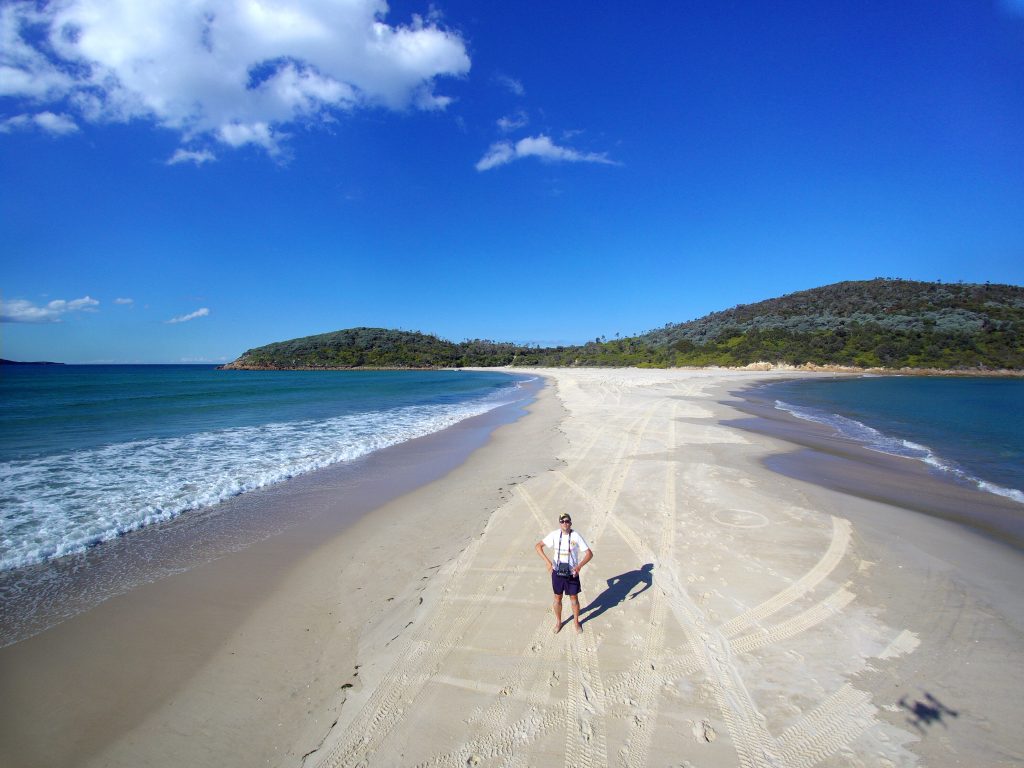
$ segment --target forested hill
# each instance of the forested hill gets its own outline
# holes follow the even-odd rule
[[[286,369],[307,368],[421,368],[507,365],[513,360],[517,346],[509,344],[477,340],[457,344],[423,333],[360,327],[279,342],[249,350],[224,368]]]
[[[301,368],[414,368],[517,365],[522,366],[742,366],[758,362],[897,368],[979,369],[1024,369],[1024,286],[932,283],[887,279],[839,283],[717,312],[689,322],[671,324],[635,337],[610,340],[599,338],[584,345],[544,348],[481,340],[456,343],[421,333],[382,329],[358,328],[279,342],[248,351],[226,368],[288,369]]]
[[[670,351],[690,364],[715,364],[715,360],[782,361],[798,364],[806,362],[860,366],[958,368],[963,367],[1024,368],[1024,287],[986,284],[953,284],[879,279],[843,282],[714,313],[690,322],[671,324],[638,337],[646,346]]]

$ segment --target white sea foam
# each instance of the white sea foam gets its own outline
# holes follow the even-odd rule
[[[982,490],[1008,498],[1024,505],[1024,492],[1017,489],[1004,487],[984,480],[966,471],[954,463],[938,456],[927,446],[911,441],[887,435],[854,419],[805,407],[796,406],[776,399],[775,407],[800,419],[817,423],[830,427],[841,436],[855,440],[871,450],[892,455],[919,460],[940,471],[977,487]]]
[[[71,554],[150,524],[169,520],[187,511],[216,504],[232,496],[269,485],[449,427],[462,420],[491,410],[507,401],[507,397],[491,396],[471,402],[409,406],[391,410],[351,414],[322,421],[301,421],[206,432],[165,439],[149,439],[38,458],[0,463],[0,571]]]

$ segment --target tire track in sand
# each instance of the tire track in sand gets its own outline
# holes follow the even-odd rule
[[[686,633],[692,652],[675,658],[651,676],[652,680],[666,681],[701,670],[712,684],[715,700],[733,740],[741,766],[811,766],[856,738],[870,723],[870,704],[864,704],[868,696],[850,687],[826,701],[777,740],[771,737],[732,660],[732,654],[747,652],[791,637],[829,618],[852,600],[852,594],[842,589],[794,618],[743,636],[731,644],[728,639],[793,603],[823,581],[845,556],[850,536],[849,522],[835,517],[829,547],[817,564],[793,585],[714,630],[672,572],[667,573],[663,590]],[[604,523],[611,524],[631,549],[643,559],[646,553],[642,540],[611,512],[625,476],[622,472],[605,482],[600,501],[562,471],[558,479],[584,498],[598,514],[604,513]],[[502,745],[494,744],[506,755],[515,742],[522,746],[557,724],[572,701],[564,701],[539,717],[527,717],[509,727]],[[628,672],[616,676],[608,687],[605,699],[631,691],[634,679],[646,667],[642,661],[634,664]],[[643,764],[626,756],[629,765]],[[640,753],[631,756],[642,761]]]
[[[511,742],[505,752],[495,752],[481,734],[487,735],[502,732],[509,720],[508,713],[510,702],[530,674],[536,671],[538,659],[552,659],[553,646],[550,619],[546,618],[536,627],[525,648],[519,655],[519,660],[502,678],[498,697],[483,711],[470,716],[466,724],[476,731],[476,736],[469,739],[459,751],[436,757],[422,764],[450,768],[460,768],[479,758],[481,753],[495,754],[511,754]],[[541,503],[537,502],[523,484],[517,485],[515,491],[534,516],[542,532],[546,529],[540,506],[549,502],[558,490],[558,484],[553,482]],[[535,695],[541,692],[539,683],[531,690]],[[551,688],[545,682],[544,687]]]
[[[544,621],[535,632],[523,653],[523,660],[502,678],[501,696],[477,718],[471,718],[470,724],[483,720],[485,737],[474,738],[458,751],[437,756],[423,764],[434,766],[463,766],[471,759],[482,759],[482,755],[493,757],[512,755],[514,745],[525,746],[523,735],[531,718],[522,719],[511,726],[502,727],[508,720],[509,702],[535,668],[536,650],[547,651],[551,649],[549,625]],[[566,714],[582,695],[586,716],[567,717],[567,736],[573,732],[572,722],[576,722],[576,731],[583,739],[583,743],[574,747],[574,754],[583,756],[593,764],[593,752],[596,747],[598,764],[606,764],[605,730],[603,726],[603,702],[598,706],[587,697],[603,697],[595,646],[585,644],[583,654],[569,650],[567,657],[569,668],[569,698],[564,702]],[[542,533],[547,529],[541,503],[537,503],[524,485],[518,485],[514,491],[530,511]],[[589,438],[582,451],[577,453],[575,463],[580,466],[610,425],[606,424]],[[537,680],[526,695],[528,699],[542,699],[551,695],[548,680]],[[644,419],[640,416],[633,419],[626,431],[627,435]],[[556,482],[546,495],[550,502],[561,486]],[[619,451],[620,456],[629,448],[628,438]],[[495,733],[504,734],[498,740],[492,738]]]
[[[871,702],[870,695],[846,683],[793,726],[785,730],[778,738],[779,753],[790,768],[809,768],[835,754],[858,737],[873,724],[877,709]]]
[[[630,723],[629,748],[620,755],[621,763],[627,766],[643,766],[650,746],[652,727],[657,711],[657,689],[654,660],[662,655],[664,648],[664,616],[666,608],[663,593],[656,589],[652,596],[651,614],[639,661],[635,667],[637,675],[626,679],[631,699],[637,700],[637,711]],[[616,476],[618,483],[606,485],[603,499],[596,498],[578,483],[563,472],[555,472],[558,479],[580,496],[605,524],[610,523],[635,553],[645,550],[642,543],[629,529],[619,522],[614,512],[615,503],[628,475],[633,460],[629,458]],[[674,540],[675,476],[675,465],[671,462],[667,469],[662,511],[666,518],[659,527],[661,535],[657,549],[659,558],[663,558],[670,551]],[[624,456],[637,450],[659,403],[634,423],[633,429],[639,428],[632,439],[625,442],[617,460],[621,462]],[[675,446],[675,418],[677,406],[674,402],[668,422],[666,449],[673,450]]]
[[[725,634],[732,637],[795,601],[822,581],[844,557],[849,539],[849,522],[833,517],[832,539],[828,550],[816,566],[787,589],[714,630],[670,570],[661,591],[686,632],[692,653],[676,657],[649,677],[653,681],[665,681],[703,669],[713,685],[716,700],[732,736],[742,767],[788,765],[794,768],[808,768],[850,742],[871,725],[873,710],[868,696],[846,685],[776,740],[769,735],[730,657],[795,635],[835,614],[849,593],[838,592],[793,619],[746,635],[730,643]],[[601,688],[595,645],[591,661],[584,656],[588,649],[574,644],[569,656],[577,662],[568,671],[580,696],[571,695],[543,712],[534,710],[504,728],[474,741],[477,759],[504,757],[514,764],[524,764],[522,748],[553,728],[576,721],[578,734],[584,733],[583,723],[590,718],[590,741],[580,740],[572,748],[572,764],[603,764],[607,758],[607,744],[598,737],[604,736],[604,728],[593,729],[593,715],[603,716],[608,698],[630,690],[634,678],[645,666],[639,661],[627,672],[616,675],[606,689]],[[605,476],[600,501],[583,491],[595,511],[604,514],[600,532],[610,523],[639,557],[646,551],[640,538],[612,513],[632,460]],[[638,447],[653,414],[654,406],[629,425],[631,431],[642,424],[634,440],[624,440],[616,461],[621,463],[631,444]],[[423,765],[466,765],[465,749],[435,757]],[[583,488],[562,471],[559,481],[579,492]],[[630,766],[642,764],[640,752],[626,758]],[[531,511],[543,527],[543,516],[536,504]],[[581,470],[585,455],[579,455],[573,470]],[[588,441],[591,448],[605,430],[600,430]],[[566,757],[569,765],[570,753],[568,741]],[[587,667],[592,663],[596,679]]]
[[[383,676],[353,719],[340,734],[337,741],[316,763],[317,768],[338,768],[355,764],[374,752],[391,730],[404,719],[405,712],[400,702],[414,700],[450,652],[458,643],[488,605],[488,599],[458,600],[456,585],[476,558],[483,538],[476,538],[458,556],[443,588],[441,597],[432,617],[411,634],[405,651]],[[514,547],[508,547],[498,561],[489,563],[493,569],[473,593],[484,597],[491,596],[505,577],[503,571],[523,554]],[[558,487],[553,483],[551,493]]]
[[[756,768],[783,765],[783,759],[778,746],[768,731],[765,722],[732,659],[734,651],[726,633],[733,634],[789,605],[827,577],[845,555],[850,536],[850,523],[833,516],[833,533],[826,554],[799,580],[767,601],[718,628],[713,626],[673,573],[669,572],[664,592],[686,634],[695,658],[711,683],[714,697],[728,729],[742,768]],[[741,644],[751,649],[790,637],[831,616],[854,598],[846,589],[840,591],[793,619],[756,634],[741,639]],[[645,559],[646,551],[641,539],[609,507],[606,519],[638,557]],[[845,734],[834,726],[828,732],[841,742]],[[802,745],[795,752],[808,756],[813,751]],[[582,487],[569,481],[578,493],[589,496]]]
[[[567,661],[569,686],[567,697],[568,711],[565,746],[565,768],[590,768],[594,766],[607,766],[607,754],[606,731],[604,720],[606,701],[597,658],[597,650],[593,633],[588,632],[582,635],[575,635],[569,645],[569,657]]]
[[[870,703],[869,695],[847,685],[787,730],[777,739],[778,765],[809,767],[813,762],[807,763],[817,754],[832,754],[851,742],[873,724],[869,720],[875,709]],[[569,715],[570,700],[563,699],[544,712],[534,712],[474,743],[476,755],[487,758],[516,754],[522,756],[526,747],[545,733],[562,724]],[[703,665],[695,652],[681,654],[673,650],[667,652],[668,660],[654,659],[651,681],[651,690],[700,671]],[[637,679],[653,666],[645,659],[638,659],[626,670],[613,676],[604,689],[605,702],[618,701],[633,693]],[[812,618],[823,621],[832,615],[832,611],[823,611],[816,605],[784,624],[802,623],[807,630],[815,624]],[[422,765],[459,767],[466,764],[467,756],[462,750],[438,756]],[[787,637],[784,633],[771,631],[770,626],[767,630],[768,640],[755,646],[760,648]]]
[[[569,681],[568,704],[569,716],[566,723],[565,766],[578,766],[607,765],[607,752],[605,715],[606,703],[600,672],[595,638],[593,633],[589,632],[582,637],[577,636],[572,646],[568,663]],[[609,474],[601,493],[601,501],[597,501],[562,471],[556,471],[556,477],[571,488],[581,494],[595,514],[598,532],[593,541],[598,542],[632,467],[632,458],[622,462],[625,456],[636,451],[660,403],[656,402],[629,426],[613,466],[619,466],[619,471]]]
[[[761,630],[732,640],[730,644],[734,653],[746,653],[795,636],[837,614],[854,600],[855,595],[844,588],[841,588],[825,599],[791,619],[766,627]]]
[[[832,533],[830,543],[824,555],[810,570],[788,587],[771,598],[731,619],[718,628],[724,637],[731,637],[752,626],[758,621],[769,616],[794,602],[822,582],[836,567],[846,554],[851,536],[852,526],[848,520],[832,516]]]
[[[660,676],[657,672],[657,663],[667,652],[665,645],[665,626],[667,605],[664,593],[659,588],[652,591],[648,630],[638,663],[639,668],[635,676],[630,677],[630,699],[637,702],[629,727],[626,751],[620,754],[620,764],[626,768],[644,768],[647,764],[660,702]],[[666,561],[673,548],[675,539],[676,479],[676,462],[667,461],[664,494],[661,511],[663,518],[659,527],[660,533],[655,562],[656,567]],[[677,404],[673,402],[667,431],[666,448],[670,453],[675,451]]]

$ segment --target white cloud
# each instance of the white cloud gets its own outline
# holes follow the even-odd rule
[[[250,144],[263,147],[269,153],[273,155],[281,152],[277,142],[281,136],[276,136],[270,126],[262,121],[254,124],[234,123],[222,125],[217,132],[218,138],[224,143],[234,148],[241,147]]]
[[[64,303],[61,299],[50,303],[50,305],[59,304],[66,308],[67,311],[83,310],[88,311],[95,311],[95,307],[99,305],[100,302],[87,296]]]
[[[323,122],[340,112],[367,107],[444,109],[452,99],[434,92],[438,77],[466,75],[471,63],[461,36],[441,26],[438,14],[413,18],[410,24],[386,24],[387,5],[384,0],[226,0],[66,0],[42,5],[26,0],[16,0],[0,7],[0,95],[22,97],[35,103],[69,103],[84,121],[121,122],[142,118],[180,132],[185,141],[206,135],[232,147],[254,145],[276,153],[282,127],[296,121]]]
[[[515,142],[503,141],[493,144],[475,166],[478,171],[485,171],[527,157],[536,157],[547,162],[584,162],[617,165],[615,161],[609,159],[605,153],[586,153],[554,144],[548,136],[541,134],[534,137],[528,137]]]
[[[65,313],[79,311],[94,311],[100,302],[87,296],[69,301],[61,300],[54,300],[42,306],[38,306],[28,300],[18,299],[7,301],[0,301],[0,322],[21,323],[47,323],[60,322]]]
[[[508,90],[514,95],[519,96],[525,96],[525,89],[521,81],[506,75],[499,75],[495,78],[497,82]]]
[[[0,132],[5,133],[10,133],[16,130],[26,130],[31,128],[34,124],[30,116],[26,114],[21,114],[7,119],[0,122]]]
[[[198,318],[208,316],[211,311],[207,308],[203,307],[189,314],[178,316],[166,321],[167,324],[173,324],[185,322]]]
[[[508,133],[518,129],[524,127],[529,123],[529,119],[525,112],[520,111],[515,114],[501,117],[497,121],[497,125],[502,132]]]
[[[172,165],[189,162],[199,166],[207,162],[215,161],[216,157],[213,153],[207,150],[200,150],[196,151],[179,148],[175,152],[167,161],[167,165]]]
[[[73,85],[72,78],[53,64],[47,56],[36,47],[25,41],[23,35],[27,28],[47,23],[44,13],[36,10],[33,4],[25,2],[0,5],[0,95],[7,96],[16,95],[39,99],[58,97]]]
[[[77,132],[79,129],[75,121],[65,114],[56,114],[47,110],[33,115],[21,114],[7,119],[0,122],[0,132],[9,133],[15,130],[25,130],[37,128],[54,135],[65,135]]]
[[[56,135],[63,135],[76,132],[80,130],[74,120],[64,114],[57,114],[48,111],[44,111],[35,115],[33,118],[36,124],[49,133]]]
[[[510,162],[515,159],[516,155],[515,149],[511,142],[504,141],[493,144],[475,166],[478,171],[484,171]]]
[[[132,305],[135,301],[131,298],[115,298],[113,303],[119,305]]]

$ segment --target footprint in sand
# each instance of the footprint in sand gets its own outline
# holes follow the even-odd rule
[[[700,736],[704,739],[705,742],[710,743],[714,742],[717,737],[717,734],[715,730],[707,720],[705,720],[700,723],[701,728],[701,732]]]
[[[585,720],[579,724],[579,731],[582,742],[589,745],[593,739],[594,735],[593,728],[589,722]]]

